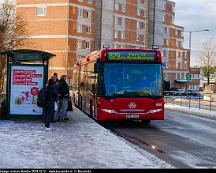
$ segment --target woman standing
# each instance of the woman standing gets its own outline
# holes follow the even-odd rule
[[[45,114],[45,127],[49,128],[50,127],[50,123],[54,123],[54,119],[55,107],[55,102],[57,97],[57,93],[56,89],[55,82],[53,79],[49,79],[47,88],[46,97],[45,95],[46,99]]]

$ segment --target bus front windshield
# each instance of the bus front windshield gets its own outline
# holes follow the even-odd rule
[[[162,71],[161,64],[137,64],[117,63],[119,64],[113,63],[105,63],[103,66],[101,75],[101,83],[102,85],[101,90],[101,94],[105,96],[110,96],[139,97],[149,97],[162,96]]]

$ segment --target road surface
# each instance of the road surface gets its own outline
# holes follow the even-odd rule
[[[187,114],[181,112],[177,112],[169,110],[165,110],[165,121],[152,121],[150,125],[144,125],[140,122],[115,122],[103,124],[104,126],[125,139],[140,149],[146,150],[157,156],[161,159],[169,163],[177,168],[216,168],[216,121]]]

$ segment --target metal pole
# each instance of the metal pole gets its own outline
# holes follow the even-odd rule
[[[103,14],[102,16],[103,10],[103,0],[101,0],[100,13],[100,32],[99,45],[99,49],[103,48],[102,47],[102,42],[101,44],[102,40],[102,28]]]
[[[156,0],[154,0],[154,12],[153,25],[153,46],[155,43],[155,26],[156,12]]]
[[[189,96],[189,110],[191,106],[191,96]]]
[[[200,98],[201,100],[200,94],[199,92],[199,108],[200,110],[200,105],[201,101]]]
[[[69,53],[69,33],[70,19],[70,0],[68,0],[67,4],[68,2],[67,6],[68,4],[67,11],[67,32],[66,30],[67,34],[67,43],[66,50],[67,48],[66,53],[66,74],[68,77],[68,67]]]
[[[191,41],[192,31],[190,31],[189,34],[189,60],[190,62],[191,54]]]
[[[210,112],[211,110],[211,106],[212,94],[210,92]]]

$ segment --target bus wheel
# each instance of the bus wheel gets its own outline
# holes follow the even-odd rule
[[[142,120],[142,123],[145,125],[149,125],[151,121],[152,120]]]

